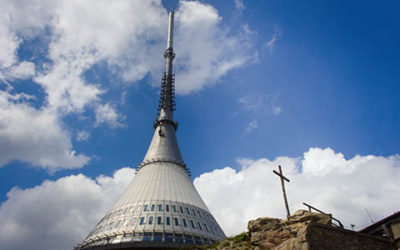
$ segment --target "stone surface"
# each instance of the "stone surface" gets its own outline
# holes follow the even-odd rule
[[[308,245],[306,239],[306,230],[308,225],[312,223],[331,224],[331,215],[327,214],[318,214],[303,210],[299,210],[287,220],[283,220],[272,218],[260,218],[249,222],[248,227],[252,246],[259,246],[263,249],[307,249]]]
[[[234,237],[228,238],[216,245],[205,247],[207,249],[231,249],[284,250],[341,250],[345,249],[352,250],[360,249],[365,250],[387,250],[394,249],[389,241],[379,238],[373,237],[348,230],[336,228],[331,225],[332,220],[331,215],[315,213],[304,210],[299,210],[287,220],[282,220],[274,218],[259,218],[248,222],[248,232]]]

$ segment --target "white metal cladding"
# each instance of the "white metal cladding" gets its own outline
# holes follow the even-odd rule
[[[160,126],[156,127],[153,138],[146,154],[144,158],[143,163],[157,159],[161,159],[179,163],[184,164],[183,161],[176,138],[175,129],[171,124],[165,124]]]
[[[218,224],[210,213],[197,207],[178,202],[170,201],[154,201],[132,203],[112,210],[101,220],[93,231],[89,236],[86,241],[104,237],[104,235],[113,236],[136,232],[156,232],[182,234],[197,236],[207,239],[211,239],[217,241],[225,236]]]
[[[169,162],[153,162],[142,167],[137,173],[133,180],[112,209],[121,207],[127,204],[146,201],[156,201],[160,200],[173,201],[188,204],[202,209],[208,212],[208,209],[195,188],[186,170],[182,166]]]
[[[185,168],[176,163],[156,161],[145,165],[141,168],[120,198],[108,213],[104,216],[85,240],[79,248],[83,249],[103,245],[139,242],[146,240],[152,241],[156,239],[158,234],[162,236],[159,241],[165,241],[169,238],[174,242],[181,240],[183,244],[208,244],[225,239],[224,233],[202,200],[194,186]],[[174,237],[168,237],[169,233]],[[182,238],[177,237],[183,234]],[[144,236],[147,234],[152,237]]]

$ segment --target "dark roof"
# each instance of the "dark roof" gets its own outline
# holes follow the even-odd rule
[[[370,225],[358,231],[358,232],[363,233],[368,233],[368,231],[369,231],[376,228],[376,227],[380,227],[381,225],[385,224],[390,221],[397,218],[400,220],[400,211],[398,211],[391,215],[382,219],[381,220]]]

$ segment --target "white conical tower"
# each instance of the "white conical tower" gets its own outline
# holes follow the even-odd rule
[[[165,54],[166,68],[162,82],[158,117],[154,123],[155,133],[143,161],[139,166],[135,177],[116,203],[100,221],[86,239],[76,249],[124,249],[148,247],[153,248],[176,248],[187,245],[198,245],[209,244],[224,239],[225,235],[205,204],[192,183],[190,176],[179,149],[175,133],[177,125],[173,118],[174,104],[174,76],[172,72],[172,62],[175,56],[173,49],[173,27],[174,13],[170,12],[169,19],[168,42]]]

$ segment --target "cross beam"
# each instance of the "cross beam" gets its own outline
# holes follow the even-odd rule
[[[288,218],[290,217],[290,213],[287,198],[284,183],[284,181],[290,182],[290,180],[283,175],[282,170],[280,165],[278,166],[279,170],[279,174],[277,171],[273,170],[273,174],[274,173],[279,176],[281,180],[281,183],[284,199],[287,215],[287,219]]]

